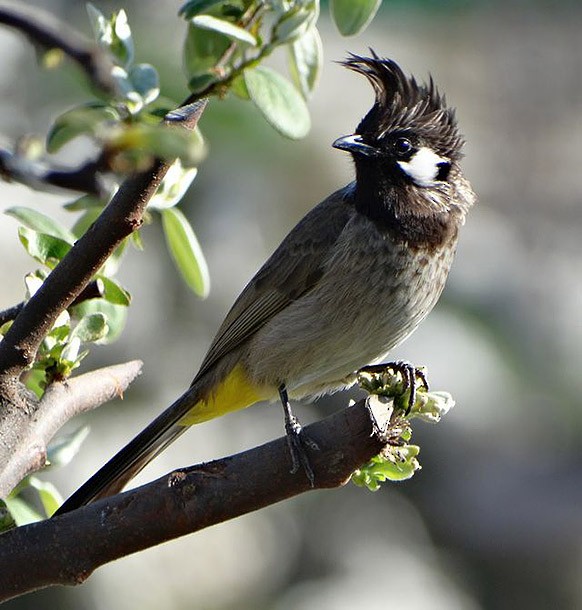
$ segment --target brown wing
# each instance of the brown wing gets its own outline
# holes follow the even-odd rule
[[[352,186],[350,185],[331,195],[312,210],[295,226],[238,297],[218,331],[194,381],[206,373],[219,359],[244,342],[274,316],[313,287],[323,274],[328,254],[354,211],[352,200]]]

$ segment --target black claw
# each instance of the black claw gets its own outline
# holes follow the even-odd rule
[[[315,476],[305,449],[319,450],[318,445],[303,433],[302,427],[297,419],[292,413],[285,385],[280,385],[279,392],[285,415],[285,428],[290,455],[292,463],[291,473],[295,474],[302,468],[309,482],[311,487],[314,487],[315,480]]]

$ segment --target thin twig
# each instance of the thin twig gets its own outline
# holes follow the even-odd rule
[[[92,299],[103,297],[102,287],[98,281],[94,280],[89,283],[85,288],[71,304],[71,307]],[[24,301],[0,312],[0,327],[7,322],[15,319],[25,305],[26,301]]]
[[[59,49],[78,64],[96,86],[110,95],[116,95],[117,87],[112,75],[113,64],[107,53],[93,43],[88,41],[49,14],[35,7],[34,12],[30,9],[23,9],[21,5],[3,2],[0,6],[0,23],[16,29],[25,34],[33,43],[48,49]]]

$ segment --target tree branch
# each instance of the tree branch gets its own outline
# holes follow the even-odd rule
[[[175,471],[147,485],[97,502],[53,519],[17,528],[2,535],[0,547],[0,601],[55,584],[68,585],[82,583],[99,566],[138,551],[259,509],[310,490],[309,482],[302,472],[291,474],[287,439],[283,437],[267,444],[233,456]],[[318,444],[319,451],[308,451],[315,474],[315,489],[335,488],[343,485],[349,480],[351,473],[382,451],[388,442],[391,402],[372,396],[325,419],[304,428],[306,434]]]
[[[103,212],[91,227],[74,245],[23,308],[0,344],[0,394],[6,401],[21,404],[17,385],[19,374],[32,363],[39,346],[61,312],[68,307],[80,293],[99,269],[126,237],[141,226],[145,209],[150,199],[154,194],[170,166],[170,162],[156,160],[150,169],[127,178]],[[171,114],[167,121],[173,125],[180,124],[187,129],[193,130],[204,110],[207,100],[202,100]]]
[[[10,430],[13,444],[0,446],[0,462],[3,466],[0,476],[0,498],[5,498],[12,489],[27,475],[43,467],[46,461],[46,451],[48,443],[63,425],[78,414],[91,410],[123,394],[129,385],[141,372],[142,362],[136,360],[126,363],[107,367],[71,378],[64,382],[57,382],[48,387],[42,398],[34,407],[29,409],[28,417],[22,418],[22,414],[17,409],[8,409],[0,415],[3,430]]]
[[[0,23],[16,29],[25,34],[32,42],[49,50],[54,49],[59,49],[79,65],[93,83],[100,89],[111,95],[116,95],[117,87],[111,72],[114,66],[107,53],[93,43],[88,41],[49,14],[37,8],[33,11],[29,9],[23,9],[21,5],[3,2],[0,6]]]

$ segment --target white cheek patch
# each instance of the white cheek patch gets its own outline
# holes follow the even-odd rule
[[[448,163],[447,159],[441,157],[429,148],[423,147],[416,152],[408,162],[400,161],[397,162],[400,167],[410,178],[416,185],[423,187],[432,186],[441,170],[441,166],[438,164]]]

